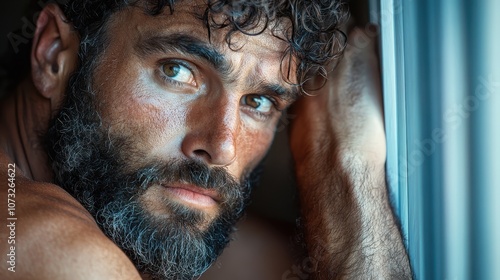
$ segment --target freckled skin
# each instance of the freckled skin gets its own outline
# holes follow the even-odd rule
[[[153,158],[160,160],[164,159],[194,157],[205,161],[212,166],[225,166],[234,177],[239,178],[247,171],[253,169],[264,156],[272,141],[276,124],[280,115],[277,111],[270,120],[256,121],[240,102],[245,95],[253,93],[247,84],[247,77],[253,75],[262,80],[270,79],[281,81],[280,71],[281,53],[284,47],[279,40],[269,35],[265,35],[254,38],[245,38],[246,44],[238,51],[231,51],[223,40],[222,31],[212,32],[212,38],[220,48],[220,52],[228,58],[234,70],[230,75],[232,83],[227,85],[210,65],[201,60],[189,62],[197,67],[196,86],[192,93],[182,89],[178,90],[162,83],[156,76],[158,60],[168,58],[187,59],[177,54],[153,55],[144,60],[133,53],[133,43],[141,40],[144,34],[158,33],[165,35],[181,30],[208,42],[207,32],[199,20],[194,18],[188,6],[180,6],[173,15],[153,17],[144,14],[140,9],[130,8],[115,16],[109,30],[113,37],[101,64],[96,70],[95,83],[98,94],[98,99],[102,101],[100,108],[103,119],[114,134],[128,136],[134,144],[133,151],[137,152],[136,163]],[[133,28],[120,28],[125,24],[135,23]],[[160,27],[169,26],[168,30]]]
[[[131,170],[147,163],[167,161],[174,159],[193,159],[203,161],[206,165],[225,167],[234,178],[241,178],[256,167],[268,150],[273,139],[275,128],[281,114],[277,109],[272,109],[272,115],[264,120],[257,118],[248,105],[242,104],[242,99],[249,94],[260,94],[249,81],[264,81],[281,84],[289,88],[281,76],[281,57],[285,47],[281,41],[267,33],[255,38],[236,34],[235,38],[242,47],[236,51],[230,49],[224,39],[224,30],[213,30],[211,42],[231,65],[231,73],[223,77],[208,63],[200,58],[187,56],[176,52],[151,54],[144,57],[137,54],[133,48],[150,34],[166,36],[182,30],[182,34],[190,34],[205,42],[209,42],[208,34],[201,21],[192,14],[190,6],[179,6],[174,15],[151,17],[138,8],[129,8],[113,16],[108,31],[113,36],[94,74],[94,87],[99,105],[98,110],[113,139],[119,137],[127,139],[127,150],[123,152],[128,161],[126,167]],[[172,59],[189,62],[195,85],[178,87],[166,83],[161,77],[161,64]],[[151,187],[146,190],[141,199],[148,210],[160,216],[166,213],[163,209],[165,194],[161,188]],[[218,206],[203,209],[213,220],[218,214]],[[131,24],[133,28],[122,28]]]

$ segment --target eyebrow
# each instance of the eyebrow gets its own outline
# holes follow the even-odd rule
[[[201,58],[209,63],[218,72],[227,79],[232,70],[231,63],[226,59],[224,55],[211,45],[193,36],[185,34],[175,33],[174,34],[153,36],[140,41],[134,47],[135,52],[141,57],[146,57],[153,54],[160,53],[180,52],[184,54]],[[300,97],[299,91],[294,87],[289,90],[279,84],[267,83],[263,81],[257,82],[259,90],[279,97],[286,101],[291,103]]]
[[[285,101],[291,104],[299,98],[299,91],[294,87],[290,90],[278,84],[265,83],[261,83],[260,88],[262,88],[263,92],[270,93],[274,95],[279,97]]]
[[[177,34],[173,34],[158,36],[153,36],[141,41],[136,44],[134,48],[137,54],[142,57],[161,52],[161,53],[178,52],[193,56],[198,57],[203,59],[213,66],[215,70],[225,76],[228,76],[231,71],[231,65],[227,59],[216,48],[205,42],[191,35],[181,34],[175,33]]]

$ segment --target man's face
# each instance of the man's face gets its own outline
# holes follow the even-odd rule
[[[129,254],[139,268],[158,277],[173,279],[189,278],[202,272],[215,259],[227,242],[232,227],[240,216],[249,192],[248,176],[262,159],[270,145],[280,113],[291,101],[291,86],[282,80],[281,65],[285,44],[268,32],[252,37],[236,33],[232,38],[235,50],[231,50],[225,41],[226,30],[212,30],[210,40],[206,29],[194,11],[200,9],[187,5],[176,5],[173,15],[167,11],[157,16],[147,15],[142,9],[130,7],[113,15],[107,28],[109,43],[91,74],[80,71],[80,78],[70,86],[67,100],[49,133],[50,148],[57,181],[83,203],[96,218],[104,232]],[[84,75],[92,76],[92,80],[85,80]],[[92,95],[81,91],[87,89]]]
[[[290,88],[282,79],[280,69],[281,58],[284,47],[282,42],[268,34],[252,37],[236,34],[233,39],[237,47],[242,47],[237,51],[231,51],[224,40],[225,31],[212,31],[211,45],[208,40],[207,31],[200,20],[195,17],[192,6],[179,5],[172,16],[167,12],[153,18],[137,8],[127,9],[116,16],[109,27],[110,43],[95,73],[94,84],[98,93],[96,97],[100,102],[98,110],[111,137],[123,137],[130,140],[127,167],[130,171],[149,162],[185,159],[195,160],[211,167],[224,167],[233,178],[242,178],[260,162],[272,141],[276,124],[281,114],[279,110],[285,108],[289,102],[277,94]],[[203,211],[213,217],[218,216],[219,206],[212,198],[218,195],[209,193],[207,198],[180,190],[192,188],[179,183],[169,187],[155,186],[148,189],[142,198],[149,209],[159,215],[163,215],[162,202],[165,197]]]

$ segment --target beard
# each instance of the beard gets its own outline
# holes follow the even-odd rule
[[[156,279],[190,279],[203,273],[216,259],[228,243],[235,224],[242,215],[249,198],[251,186],[255,181],[255,172],[239,180],[234,179],[224,168],[211,168],[202,163],[190,160],[172,160],[168,162],[151,162],[133,170],[130,162],[143,156],[132,148],[131,140],[118,136],[112,136],[103,125],[97,109],[96,91],[93,89],[90,77],[94,66],[84,63],[70,81],[64,104],[58,114],[53,120],[46,136],[47,149],[55,175],[55,183],[62,187],[80,202],[93,216],[103,232],[128,255],[139,271]],[[163,204],[169,215],[154,215],[146,209],[142,196],[151,186],[168,185],[177,181],[216,191],[220,197],[217,217],[211,219],[202,211],[191,208],[164,197]]]

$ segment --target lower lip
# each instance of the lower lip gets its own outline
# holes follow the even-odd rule
[[[212,198],[209,196],[188,190],[187,189],[170,187],[165,187],[166,191],[168,192],[178,199],[193,205],[201,207],[212,207],[216,205],[217,205],[216,201]]]

